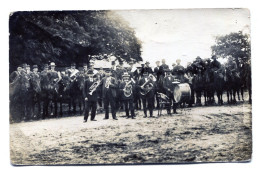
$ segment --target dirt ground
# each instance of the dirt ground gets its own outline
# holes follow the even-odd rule
[[[96,116],[97,121],[90,121],[83,124],[83,116],[78,116],[10,124],[10,145],[11,163],[17,165],[42,165],[65,164],[111,164],[154,163],[161,163],[224,162],[247,161],[251,159],[252,148],[251,105],[246,102],[235,105],[193,107],[193,108],[178,109],[178,115],[167,115],[165,110],[162,116],[154,118],[143,118],[143,112],[138,110],[136,119],[126,119],[123,112],[118,113],[118,121],[110,119],[108,120],[103,120],[105,114],[100,114]],[[153,113],[157,116],[157,110]]]

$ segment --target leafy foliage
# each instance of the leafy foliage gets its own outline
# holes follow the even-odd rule
[[[112,11],[43,11],[41,12],[19,12],[13,13],[10,17],[10,70],[14,70],[16,66],[22,63],[35,64],[41,66],[45,63],[54,62],[60,66],[68,66],[70,63],[75,62],[79,65],[85,62],[88,63],[92,59],[105,59],[114,56],[120,61],[128,61],[132,60],[136,62],[142,60],[141,55],[141,42],[136,38],[135,33],[131,27]]]
[[[237,61],[239,57],[240,58],[244,61],[247,61],[251,56],[251,48],[250,39],[249,35],[245,34],[244,34],[240,31],[236,33],[231,33],[227,35],[223,36],[216,37],[216,41],[215,42],[216,44],[211,47],[212,51],[212,54],[217,56],[218,57],[226,58],[227,56],[231,56],[235,58],[236,58]]]

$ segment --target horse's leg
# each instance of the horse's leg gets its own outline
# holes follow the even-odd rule
[[[233,102],[236,103],[236,89],[233,89]]]
[[[241,89],[241,93],[242,101],[244,101],[244,87],[242,85]]]

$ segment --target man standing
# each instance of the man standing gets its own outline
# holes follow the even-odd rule
[[[156,68],[155,66],[154,71],[157,81],[159,80],[160,76],[163,76],[164,75],[164,71],[162,66],[160,66],[160,61],[156,61]]]
[[[171,74],[171,70],[169,69],[165,71],[166,73],[166,75],[163,81],[163,86],[165,90],[165,92],[167,96],[170,100],[170,106],[169,104],[167,108],[167,112],[170,116],[171,112],[171,106],[173,103],[173,113],[176,114],[177,114],[176,110],[177,106],[176,102],[175,104],[174,93],[173,95],[174,87],[177,85],[173,83],[177,83],[176,77],[175,79]]]
[[[122,96],[122,100],[125,106],[125,110],[127,118],[130,118],[129,113],[129,108],[131,112],[131,117],[133,120],[135,115],[134,115],[133,98],[133,91],[134,85],[135,83],[133,79],[130,79],[130,75],[126,72],[125,72],[122,77],[123,77],[122,83],[121,81],[119,85],[120,92]]]
[[[150,62],[146,61],[144,69],[145,70],[143,71],[148,73],[149,76],[149,74],[153,74],[153,71],[151,67],[150,66]]]
[[[102,91],[104,106],[105,112],[105,116],[104,120],[109,119],[109,105],[110,103],[112,114],[112,116],[114,120],[118,120],[116,116],[116,100],[118,84],[117,80],[113,77],[112,78],[111,73],[108,69],[108,71],[106,71],[107,75],[106,77],[102,79],[101,83],[102,87]]]
[[[183,83],[185,79],[184,80],[184,76],[185,68],[180,64],[181,60],[179,59],[176,60],[177,65],[174,67],[173,71],[173,75],[177,77],[178,80],[182,83]]]
[[[92,70],[89,70],[88,73],[89,78],[86,80],[84,84],[83,95],[85,99],[85,106],[84,119],[83,123],[87,122],[89,114],[90,109],[91,111],[91,121],[97,121],[95,120],[97,105],[98,97],[97,93],[97,89],[99,86],[101,82],[100,79],[99,81],[96,74],[95,76]]]
[[[50,64],[50,68],[52,68],[48,71],[49,77],[49,81],[51,85],[52,89],[53,93],[52,91],[53,96],[54,108],[54,117],[57,117],[57,106],[58,90],[58,83],[61,79],[61,75],[59,71],[58,73],[55,69],[56,66],[54,62],[51,62]],[[47,110],[48,108],[48,103],[47,105]]]
[[[155,83],[152,76],[148,76],[148,72],[144,72],[143,75],[143,77],[139,80],[138,84],[140,91],[140,95],[142,100],[144,113],[144,118],[148,117],[147,116],[147,109],[148,109],[150,113],[150,117],[153,117],[154,101],[155,87]]]

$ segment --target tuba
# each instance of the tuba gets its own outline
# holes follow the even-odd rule
[[[132,87],[131,83],[133,80],[132,78],[130,81],[126,82],[126,84],[123,90],[124,92],[124,96],[126,97],[130,97],[132,93]]]
[[[146,85],[149,83],[149,82],[154,80],[154,76],[150,74],[148,77],[148,79],[141,87],[140,93],[141,95],[145,95],[150,92],[153,88],[153,84],[151,83],[150,82],[151,86]]]

